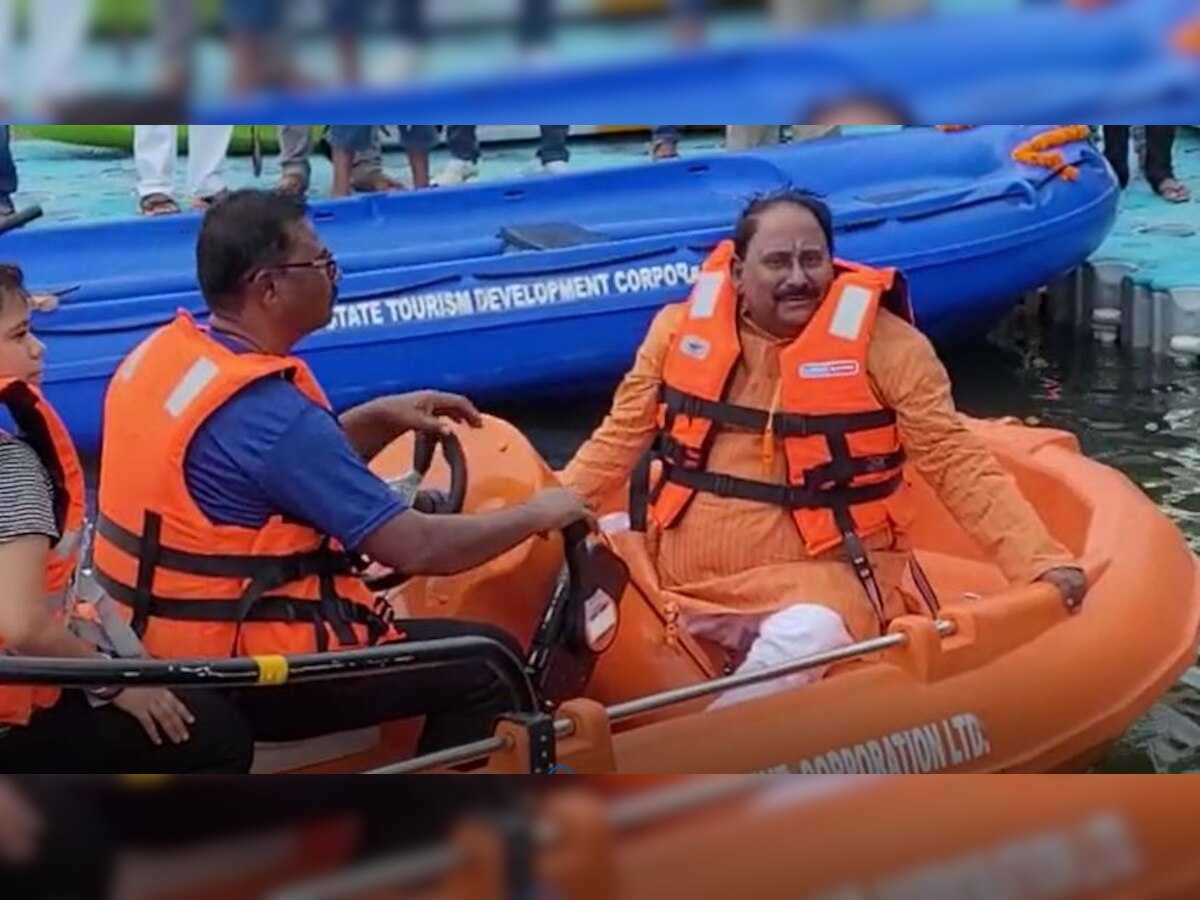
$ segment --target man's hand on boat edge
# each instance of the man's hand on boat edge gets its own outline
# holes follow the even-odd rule
[[[1080,568],[1063,566],[1050,569],[1036,580],[1051,584],[1056,587],[1063,596],[1064,602],[1071,613],[1077,612],[1081,607],[1088,588],[1085,574]]]

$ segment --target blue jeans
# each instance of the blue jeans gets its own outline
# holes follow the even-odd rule
[[[570,125],[541,125],[541,135],[537,155],[544,164],[558,161],[567,162],[570,157],[567,141]],[[480,154],[476,125],[448,125],[446,136],[448,148],[453,158],[473,163],[478,162]]]
[[[365,125],[351,125],[347,126],[330,126],[328,138],[331,148],[351,151],[375,162],[377,169],[382,161],[381,150],[377,126]],[[429,152],[436,145],[438,137],[437,125],[399,125],[400,147],[407,152]]]
[[[0,125],[0,214],[5,214],[10,211],[12,202],[11,197],[16,191],[18,187],[18,178],[10,147],[10,130],[8,125]]]

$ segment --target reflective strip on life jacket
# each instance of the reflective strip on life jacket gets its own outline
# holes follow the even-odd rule
[[[896,273],[839,261],[828,295],[801,334],[780,353],[781,379],[778,410],[753,409],[731,403],[725,397],[741,352],[738,334],[738,301],[731,277],[732,242],[721,242],[706,262],[664,366],[657,440],[638,472],[631,490],[631,517],[636,527],[644,527],[651,518],[659,528],[670,528],[679,521],[697,491],[779,505],[789,510],[811,556],[840,547],[859,576],[882,622],[883,599],[862,546],[862,538],[888,527],[898,528],[896,508],[909,503],[902,470],[904,459],[894,412],[884,407],[874,393],[867,374],[867,353],[880,305],[912,321],[903,281]],[[764,434],[764,443],[781,440],[787,460],[787,483],[781,485],[706,471],[712,442],[720,428]],[[661,472],[652,487],[648,476],[656,462]]]
[[[376,643],[389,633],[389,626],[375,610],[375,599],[358,574],[358,561],[313,528],[276,517],[258,529],[213,524],[202,514],[186,485],[183,462],[196,431],[227,401],[256,380],[284,377],[326,410],[330,405],[303,361],[254,353],[236,354],[209,337],[184,313],[145,341],[122,365],[107,398],[95,556],[95,578],[153,655],[168,658],[311,652],[359,647]]]

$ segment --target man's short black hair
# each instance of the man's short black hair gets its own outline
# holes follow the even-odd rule
[[[247,189],[233,192],[210,208],[205,215],[198,238],[196,252],[198,278],[202,294],[210,310],[234,311],[240,306],[239,295],[244,279],[258,268],[279,263],[286,257],[290,244],[292,228],[306,217],[306,210],[302,200],[277,192]]]
[[[759,216],[778,206],[791,205],[808,210],[817,220],[827,241],[830,254],[834,255],[834,240],[832,216],[829,206],[816,194],[793,188],[787,188],[755,197],[747,204],[739,216],[734,230],[733,241],[736,254],[739,259],[744,259],[749,244],[757,230]]]

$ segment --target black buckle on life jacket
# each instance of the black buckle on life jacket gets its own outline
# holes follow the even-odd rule
[[[845,520],[851,518],[848,509],[843,508],[835,513],[842,531],[842,540],[845,554],[876,613],[882,631],[887,625],[885,599],[862,541],[854,529],[852,520],[847,524]]]

